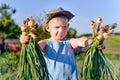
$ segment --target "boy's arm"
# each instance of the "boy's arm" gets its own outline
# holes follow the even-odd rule
[[[46,40],[40,40],[38,43],[43,53],[42,54],[46,53],[45,52],[47,43]]]
[[[81,37],[79,38],[71,38],[69,41],[70,44],[72,48],[83,47],[85,47],[92,43],[92,39],[90,39],[86,37]]]
[[[76,48],[80,47],[83,48],[91,44],[92,43],[92,39],[85,37],[82,37],[78,38],[71,38],[69,41],[70,44],[72,48]],[[98,49],[105,49],[105,45],[104,44],[100,44],[99,46],[98,44]]]

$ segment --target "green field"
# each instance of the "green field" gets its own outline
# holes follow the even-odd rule
[[[120,80],[120,35],[113,35],[111,36],[110,37],[110,38],[106,40],[105,41],[104,43],[106,47],[107,48],[103,50],[105,54],[108,58],[113,64],[115,68],[116,73],[118,80]],[[84,54],[81,54],[76,56],[78,71],[79,75],[78,75],[80,80],[81,80],[81,76],[80,76],[82,64],[84,59]]]
[[[12,80],[14,80],[14,78],[15,77],[13,73],[15,73],[17,70],[17,65],[19,57],[19,53],[0,53],[0,80],[5,80],[3,79],[8,80],[10,80],[7,78],[11,76],[11,78],[13,78]],[[118,80],[120,80],[120,35],[112,35],[109,39],[104,42],[104,43],[106,47],[107,48],[103,50],[105,54],[111,61],[115,67],[116,73]],[[84,59],[84,54],[82,53],[78,55],[76,55],[77,66],[79,75],[77,76],[79,76],[79,80],[81,80],[81,76],[80,76],[82,64]]]
[[[120,35],[111,35],[109,39],[105,40],[105,43],[104,41],[106,48],[104,51],[105,53],[109,53],[110,55],[110,53],[115,54],[120,54]]]

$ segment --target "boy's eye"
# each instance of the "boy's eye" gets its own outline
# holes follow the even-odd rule
[[[53,27],[57,29],[58,28],[60,27]]]
[[[69,27],[65,26],[62,28],[66,29]]]
[[[65,29],[69,28],[66,26],[65,26],[61,27],[62,28]],[[56,29],[60,28],[60,27],[53,27]]]

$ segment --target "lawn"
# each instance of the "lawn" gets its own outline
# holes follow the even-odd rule
[[[120,54],[120,35],[111,35],[109,39],[105,40],[104,45],[105,43],[106,49],[105,48],[104,52],[107,53],[111,54],[109,53],[114,54]]]

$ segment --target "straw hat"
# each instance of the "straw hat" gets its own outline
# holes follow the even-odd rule
[[[68,21],[72,19],[74,16],[71,12],[68,11],[63,9],[64,8],[52,8],[52,9],[48,11],[48,12],[43,19],[42,26],[43,26],[43,30],[46,30],[44,28],[45,26],[49,21],[52,17],[58,14],[60,14],[65,15],[68,19]]]

